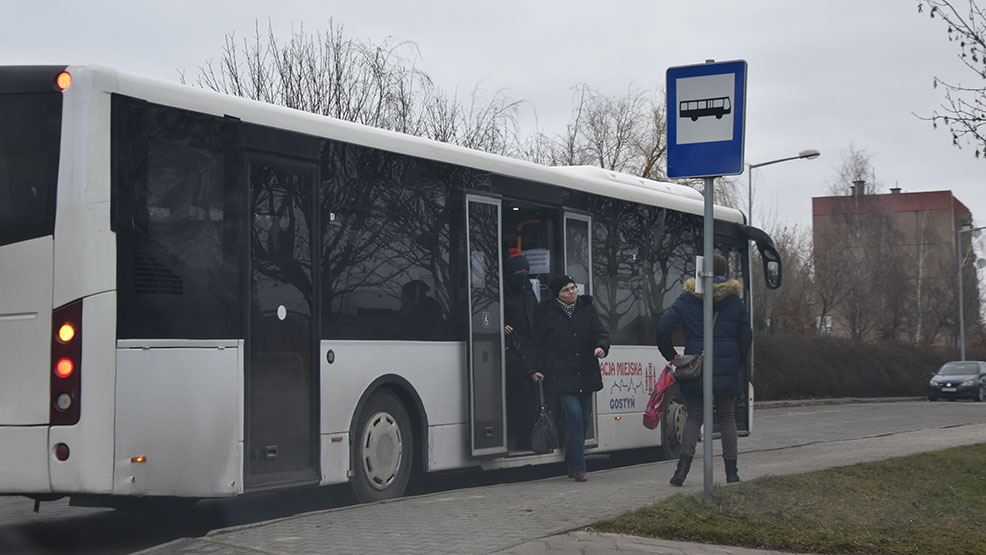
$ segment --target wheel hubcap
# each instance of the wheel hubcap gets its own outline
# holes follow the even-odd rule
[[[682,442],[684,428],[687,415],[684,405],[673,399],[668,403],[667,414],[667,420],[668,426],[667,435],[673,448],[675,449],[679,448]]]
[[[379,490],[385,489],[391,485],[397,475],[402,463],[403,449],[403,441],[397,421],[392,415],[386,412],[378,412],[370,418],[364,430],[362,440],[362,464],[365,475],[370,485]]]

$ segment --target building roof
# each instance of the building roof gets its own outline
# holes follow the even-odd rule
[[[873,195],[812,197],[813,216],[819,216],[841,214],[859,214],[883,212],[953,211],[958,217],[963,218],[971,214],[969,209],[954,196],[950,190],[925,192],[877,194]]]

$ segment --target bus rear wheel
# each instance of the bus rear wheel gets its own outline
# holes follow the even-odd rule
[[[399,497],[404,494],[411,474],[413,443],[409,417],[405,408],[395,394],[386,389],[373,394],[359,415],[355,429],[353,456],[352,462],[354,474],[351,484],[358,502],[365,503]]]
[[[680,454],[687,412],[683,399],[676,385],[673,385],[661,422],[662,453],[665,460],[677,460]]]

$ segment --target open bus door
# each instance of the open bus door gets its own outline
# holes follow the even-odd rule
[[[780,287],[782,280],[782,259],[769,235],[761,229],[751,226],[733,223],[734,227],[729,236],[740,237],[746,244],[743,248],[749,254],[745,257],[748,262],[748,267],[743,270],[746,277],[744,285],[744,298],[747,303],[748,311],[752,319],[754,303],[752,292],[753,284],[753,263],[752,246],[755,245],[760,255],[763,266],[765,284],[768,289],[776,289]],[[754,367],[754,354],[752,349],[748,355],[743,383],[746,384],[746,391],[743,391],[737,404],[736,422],[740,435],[749,435],[752,431],[752,421],[754,397],[754,392],[752,387]]]
[[[468,277],[469,335],[467,353],[470,394],[470,449],[473,457],[503,456],[507,453],[505,386],[505,362],[503,356],[503,327],[500,217],[501,201],[497,198],[474,195],[466,195],[466,225]]]
[[[566,274],[574,279],[579,291],[579,295],[592,295],[591,234],[591,218],[588,214],[564,211],[564,266]],[[585,434],[585,446],[590,447],[598,446],[597,422],[599,413],[597,403],[597,396],[593,393],[592,406],[592,412],[588,428]]]

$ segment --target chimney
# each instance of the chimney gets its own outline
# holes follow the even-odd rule
[[[892,187],[894,188],[890,188],[890,193],[893,194],[899,194],[901,190],[899,187]]]
[[[851,196],[861,196],[864,194],[864,190],[865,180],[853,180],[851,188]]]

